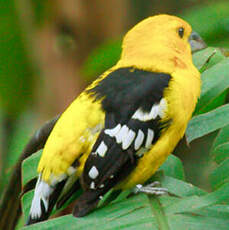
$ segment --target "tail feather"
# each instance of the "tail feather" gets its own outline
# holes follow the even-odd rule
[[[26,225],[28,225],[42,221],[47,220],[54,206],[57,201],[60,194],[65,184],[67,179],[64,180],[58,183],[54,186],[51,186],[47,183],[41,180],[41,176],[40,174],[35,188],[34,198],[33,196],[33,198],[29,217],[27,221]]]

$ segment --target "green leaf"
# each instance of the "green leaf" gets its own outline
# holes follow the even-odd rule
[[[212,217],[226,219],[228,220],[229,218],[229,210],[227,205],[214,205],[216,206],[209,207],[205,209],[202,209],[196,212],[201,215],[206,215],[207,213],[207,216]]]
[[[228,230],[229,222],[227,219],[223,219],[219,218],[209,217],[206,213],[206,215],[197,216],[199,215],[194,213],[193,214],[179,215],[181,214],[174,215],[173,214],[169,220],[170,228],[172,230],[207,230]]]
[[[219,132],[213,144],[212,149],[216,148],[219,145],[223,144],[227,142],[229,142],[229,125],[228,125],[224,127],[219,131]]]
[[[42,150],[39,151],[35,153],[31,156],[23,161],[22,166],[22,184],[23,186],[32,179],[33,179],[38,176],[37,172],[37,168],[39,160],[41,156]]]
[[[33,189],[32,191],[30,191],[23,195],[22,200],[22,211],[24,219],[24,222],[26,222],[27,218],[28,218],[31,205],[32,199],[33,199],[34,191]]]
[[[197,52],[193,54],[193,62],[194,64],[199,70],[204,69],[208,69],[211,67],[224,59],[225,59],[225,57],[222,53],[218,48],[210,47],[209,47],[205,49]]]
[[[156,198],[158,197],[148,196],[152,209],[154,216],[158,223],[159,228],[162,229],[167,230],[171,229],[169,227],[168,221],[163,208],[160,202],[160,199]]]
[[[39,151],[33,154],[29,157],[25,159],[22,163],[22,187],[30,181],[38,176],[37,169],[38,163],[42,153],[42,150]],[[24,219],[25,221],[28,217],[30,208],[34,193],[34,190],[33,190],[24,194],[22,198],[22,207]]]
[[[214,157],[213,159],[218,163],[220,163],[226,159],[229,158],[229,142],[222,144],[217,146],[211,153],[212,157],[213,155]]]
[[[169,206],[166,209],[165,207],[165,212],[172,213],[192,212],[193,212],[196,210],[208,207],[214,204],[220,203],[224,201],[228,201],[229,199],[228,195],[229,187],[229,183],[227,184],[226,184],[216,191],[205,195],[203,196],[193,196],[185,198],[173,203],[173,205]]]
[[[102,229],[116,229],[125,228],[132,229],[136,228],[143,229],[157,229],[155,220],[152,215],[152,211],[151,206],[148,199],[146,195],[140,194],[142,195],[135,196],[122,202],[109,205],[103,208],[98,209],[85,217],[81,218],[75,218],[71,215],[66,216],[58,218],[24,228],[22,229],[50,229],[55,228],[56,230],[61,229],[97,229],[102,227]]]
[[[228,158],[229,146],[229,125],[227,126],[226,126],[220,130],[212,146],[211,151],[210,153],[213,158],[217,163],[221,163],[224,160]]]
[[[186,131],[186,136],[188,143],[198,138],[224,127],[229,124],[229,115],[228,117],[229,111],[229,103],[225,105],[220,107],[210,112],[193,117],[193,119],[189,122],[188,127]]]
[[[218,188],[224,184],[228,182],[229,182],[229,174],[228,176],[229,168],[229,159],[226,159],[211,173],[210,177],[210,181],[213,188],[213,189],[217,189]]]
[[[163,187],[167,188],[169,192],[178,196],[185,197],[193,196],[194,195],[198,195],[198,196],[206,194],[206,192],[195,186],[190,183],[185,182],[168,176],[162,176],[164,177],[160,177],[159,180],[161,183],[162,187]]]
[[[162,170],[163,170],[165,175],[173,177],[177,179],[184,180],[185,178],[183,166],[181,160],[177,157],[171,154],[166,161],[160,168]]]
[[[130,198],[118,202],[112,203],[102,208],[96,210],[83,218],[75,218],[71,215],[60,217],[23,228],[24,230],[28,229],[35,230],[42,229],[46,230],[55,228],[56,230],[61,229],[70,229],[74,230],[81,229],[113,229],[164,229],[162,230],[170,229],[179,230],[188,229],[196,230],[209,228],[213,230],[217,225],[217,229],[222,230],[227,229],[229,222],[228,218],[229,213],[227,208],[223,205],[219,206],[214,204],[228,199],[227,192],[229,188],[229,185],[225,185],[224,187],[210,194],[200,196],[196,195],[182,198],[166,196],[157,197],[151,196],[147,196],[143,194],[135,195]],[[220,211],[220,215],[216,213]]]
[[[217,168],[211,173],[210,178],[211,185],[213,189],[214,190],[218,188],[229,181],[228,171],[229,169],[229,154],[228,156],[229,150],[229,125],[226,126],[220,130],[214,142],[210,153],[213,159],[214,160],[219,164]]]
[[[228,90],[226,90],[218,96],[214,98],[201,109],[198,111],[196,110],[194,114],[195,115],[202,114],[210,111],[217,108],[218,107],[224,104],[225,104],[228,92]]]
[[[226,59],[213,66],[212,68],[208,69],[201,75],[202,83],[201,96],[196,107],[196,111],[202,110],[205,107],[211,102],[223,93],[229,86],[229,60],[227,57]]]

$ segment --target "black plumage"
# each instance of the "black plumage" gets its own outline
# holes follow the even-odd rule
[[[153,144],[160,136],[161,129],[169,126],[170,120],[162,123],[160,116],[145,121],[133,118],[133,114],[139,109],[144,113],[150,113],[153,106],[159,104],[163,96],[164,89],[169,86],[170,75],[161,73],[154,73],[131,68],[122,68],[111,73],[104,79],[99,82],[98,85],[87,91],[96,100],[102,99],[102,107],[105,112],[105,127],[101,132],[86,162],[81,180],[85,191],[78,200],[74,212],[74,216],[83,216],[95,208],[100,198],[108,191],[127,176],[136,167],[139,156],[134,146],[134,142],[140,129],[144,137],[140,147],[145,147],[148,136],[148,131],[152,130],[154,134],[151,144]],[[136,136],[127,148],[123,148],[123,143],[117,143],[117,136],[108,135],[107,130],[113,129],[118,126],[122,127],[126,126]],[[93,167],[96,171],[95,178],[90,175],[90,171]],[[102,142],[103,146],[102,150],[98,150]],[[106,154],[99,154],[99,151],[104,152]]]
[[[115,120],[122,124],[125,123],[138,108],[142,108],[142,110],[146,112],[150,111],[152,105],[159,102],[163,96],[164,89],[169,86],[168,85],[171,78],[170,74],[160,73],[154,73],[133,68],[121,68],[111,73],[104,79],[98,83],[99,84],[87,92],[92,94],[96,100],[103,98],[102,103],[103,110],[107,113],[111,113],[115,115]]]

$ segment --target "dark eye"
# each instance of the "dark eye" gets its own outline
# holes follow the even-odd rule
[[[184,29],[185,28],[181,27],[178,29],[178,33],[181,39],[182,37],[183,39],[184,33]]]

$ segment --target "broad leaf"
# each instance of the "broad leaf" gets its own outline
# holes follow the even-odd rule
[[[203,73],[201,77],[202,79],[202,83],[201,96],[198,102],[196,109],[196,111],[200,111],[204,109],[208,104],[214,100],[224,92],[229,86],[229,60],[227,57],[226,59],[213,66],[212,68],[208,69]]]
[[[71,215],[65,216],[23,228],[32,230],[39,229],[77,229],[96,229],[100,228],[105,229],[161,229],[165,230],[170,229],[175,230],[180,229],[188,229],[199,230],[200,225],[202,229],[213,229],[218,225],[217,229],[222,230],[226,229],[229,222],[227,218],[229,214],[227,209],[223,206],[217,206],[215,204],[224,200],[229,199],[226,192],[229,188],[227,184],[225,187],[211,194],[204,195],[200,195],[197,193],[189,196],[175,197],[165,196],[159,197],[149,196],[141,194],[132,196],[132,197],[118,202],[114,202],[102,208],[96,210],[90,214],[82,218],[75,218]],[[176,183],[168,178],[161,178],[163,182],[167,181],[169,187],[175,187]],[[220,208],[221,215],[213,215]],[[180,183],[186,183],[181,181],[180,181]]]
[[[171,155],[167,158],[169,159],[159,168],[164,172],[165,175],[173,177],[177,179],[184,180],[185,178],[183,166],[181,160],[177,157],[173,155]]]
[[[211,151],[211,155],[216,162],[219,163],[220,163],[227,158],[228,158],[229,154],[229,125],[227,126],[226,126],[220,130],[213,144]]]
[[[229,115],[228,117],[229,111],[229,103],[225,105],[220,107],[210,112],[196,116],[189,122],[188,127],[186,131],[186,136],[187,140],[189,143],[194,140],[205,135],[224,127],[229,124]]]
[[[229,182],[229,174],[228,176],[229,168],[229,159],[226,159],[211,173],[210,180],[211,184],[214,190],[218,188],[224,184]]]
[[[22,186],[23,186],[31,180],[38,176],[37,172],[36,168],[37,170],[38,163],[41,156],[42,150],[39,151],[35,153],[30,157],[24,160],[22,164]]]
[[[198,52],[194,53],[193,58],[193,62],[196,67],[200,70],[204,70],[203,71],[210,68],[211,67],[224,59],[225,59],[225,57],[222,53],[218,48],[209,47],[205,49]]]
[[[216,189],[226,183],[229,182],[229,177],[228,173],[229,167],[229,125],[226,126],[220,130],[213,144],[211,151],[211,155],[213,159],[214,160],[219,164],[215,170],[211,173],[210,177],[210,181],[213,189]]]
[[[229,158],[229,142],[222,144],[217,146],[212,152],[211,154],[213,155],[214,159],[217,163],[220,163],[226,159]]]

